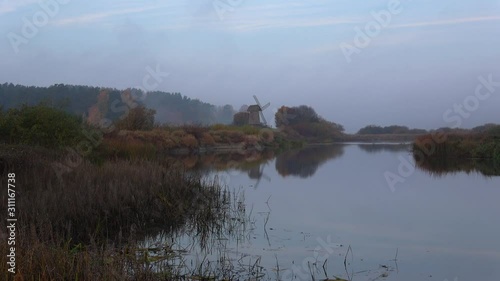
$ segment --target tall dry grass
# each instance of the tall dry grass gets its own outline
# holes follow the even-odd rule
[[[17,236],[16,245],[17,263],[16,268],[18,280],[161,280],[167,272],[160,277],[150,268],[148,258],[126,250],[135,248],[136,240],[155,233],[173,231],[186,227],[198,232],[209,231],[208,223],[223,224],[230,196],[217,182],[204,182],[199,176],[188,174],[165,163],[141,160],[124,160],[108,161],[98,166],[87,161],[59,180],[50,164],[61,156],[54,153],[28,148],[10,148],[0,147],[0,175],[2,180],[7,178],[7,173],[16,173],[17,207]],[[7,255],[0,255],[0,280],[14,279],[7,272]],[[6,214],[6,193],[0,195],[0,211]],[[0,242],[0,252],[7,253],[7,244]],[[5,217],[1,217],[2,226],[6,224]],[[6,233],[1,232],[2,240],[6,237]]]

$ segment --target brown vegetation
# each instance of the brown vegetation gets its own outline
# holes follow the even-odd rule
[[[283,133],[277,130],[259,128],[251,126],[242,126],[216,125],[208,127],[189,125],[184,126],[174,127],[164,126],[155,128],[149,131],[135,131],[123,130],[110,134],[105,134],[102,144],[97,149],[96,154],[98,158],[146,158],[150,159],[156,155],[172,153],[180,149],[184,149],[189,152],[194,153],[204,150],[214,151],[222,148],[226,149],[232,147],[237,150],[243,149],[250,150],[260,150],[268,148],[281,148],[291,143]]]
[[[163,231],[167,232],[181,228],[197,232],[210,232],[208,225],[224,224],[229,195],[216,183],[203,183],[200,177],[188,175],[166,162],[132,161],[121,160],[104,162],[100,167],[86,161],[80,166],[64,176],[60,182],[51,165],[61,157],[58,153],[26,147],[1,147],[0,149],[0,178],[6,178],[7,173],[16,173],[17,197],[16,206],[18,213],[16,249],[17,262],[16,269],[18,280],[163,280],[168,277],[156,275],[150,265],[151,260],[146,253],[138,256],[135,241],[146,235]],[[1,255],[0,260],[1,280],[7,280],[13,277],[7,273],[7,255]],[[6,193],[0,196],[0,210],[6,214]],[[6,254],[8,245],[0,242],[0,251]],[[173,274],[170,269],[161,274]],[[3,216],[1,223],[7,225]]]
[[[477,170],[486,175],[500,175],[500,126],[494,126],[479,132],[475,130],[451,133],[438,132],[421,136],[416,139],[413,145],[413,151],[414,157],[419,166],[425,170],[432,171],[439,173],[462,170],[467,171]]]
[[[324,119],[316,113],[314,109],[308,106],[303,105],[298,107],[289,107],[283,106],[275,113],[275,126],[285,132],[288,137],[302,139],[312,142],[320,142],[337,140],[344,135],[343,134],[344,129],[342,125],[328,121]]]

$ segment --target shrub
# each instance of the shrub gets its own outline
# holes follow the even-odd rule
[[[179,129],[174,131],[173,131],[171,135],[172,136],[176,138],[181,138],[186,135],[186,132],[183,130]]]
[[[203,134],[208,131],[208,128],[201,125],[186,125],[182,127],[181,127],[187,134],[191,134],[192,135],[197,139],[198,139],[202,138]]]
[[[497,126],[493,126],[489,128],[489,129],[486,133],[493,136],[498,137],[500,138],[500,125],[495,125]]]
[[[259,137],[255,135],[248,135],[250,136],[246,136],[246,142],[249,146],[253,146],[257,145],[259,141]]]
[[[199,141],[201,142],[199,143],[203,145],[210,146],[215,145],[215,141],[213,137],[208,133],[203,133],[203,134]]]
[[[56,147],[73,146],[80,140],[84,139],[84,128],[82,125],[81,119],[57,109],[41,105],[36,106],[23,106],[18,109],[10,109],[7,113],[0,115],[0,139],[7,143],[18,144],[37,145],[47,147]]]
[[[493,153],[493,159],[500,164],[500,143],[498,142],[497,141],[496,146]]]
[[[186,134],[188,135],[183,136],[181,140],[182,144],[182,146],[188,147],[190,148],[194,148],[198,147],[198,142],[196,138],[192,135],[190,134]]]
[[[223,139],[221,135],[219,134],[213,134],[212,136],[216,144],[217,143],[222,143],[223,141]]]
[[[244,141],[245,139],[245,135],[243,132],[239,131],[229,131],[228,133],[227,131],[228,137],[228,139],[230,143],[240,143]]]

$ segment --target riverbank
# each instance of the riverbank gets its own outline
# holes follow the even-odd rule
[[[303,145],[303,141],[295,139],[291,140],[282,132],[276,129],[247,126],[214,125],[206,127],[200,126],[163,127],[154,129],[150,131],[130,131],[122,130],[118,132],[104,135],[102,142],[97,148],[96,155],[102,158],[150,158],[155,157],[159,154],[172,155],[181,155],[215,153],[251,153],[256,151],[273,150],[283,150],[293,147],[299,147]]]
[[[495,134],[483,133],[479,134],[473,133],[469,133],[465,134],[449,134],[441,135],[439,138],[434,135],[426,135],[418,137],[413,144],[413,150],[416,157],[422,157],[428,160],[451,159],[462,159],[491,160],[496,162],[500,162],[500,134]]]
[[[0,257],[1,280],[165,280],[177,275],[176,269],[167,269],[158,274],[151,266],[155,260],[148,251],[139,248],[136,242],[150,236],[178,231],[192,231],[202,237],[214,232],[225,224],[232,221],[235,203],[231,193],[217,182],[208,182],[167,162],[143,160],[110,160],[98,165],[86,160],[60,178],[54,170],[54,164],[62,161],[65,155],[53,149],[0,145],[0,178],[7,179],[7,175],[15,175],[16,201],[16,238],[15,243],[16,275],[8,273],[7,255]],[[0,251],[7,253],[11,246],[0,242]],[[177,254],[170,249],[164,259],[174,258]],[[0,195],[1,202],[7,202],[7,193]],[[0,236],[6,239],[7,233],[1,229]],[[8,225],[3,216],[0,223]],[[2,210],[6,213],[6,206],[2,204]],[[166,244],[164,250],[170,247]]]
[[[151,159],[163,155],[178,156],[216,154],[233,154],[250,155],[265,151],[272,151],[277,153],[291,149],[307,146],[339,144],[340,143],[365,143],[369,144],[380,143],[408,144],[413,142],[417,136],[413,135],[354,135],[344,134],[328,140],[291,136],[282,131],[277,129],[246,126],[242,127],[222,125],[207,127],[178,127],[154,129],[150,131],[122,131],[112,134],[105,135],[100,146],[98,146],[94,154],[98,159],[119,158],[144,158]]]
[[[472,132],[444,134],[440,133],[424,135],[417,138],[412,146],[413,153],[415,160],[419,167],[432,173],[441,174],[448,172],[461,171],[477,171],[487,176],[500,174],[500,127],[485,132],[475,133]]]

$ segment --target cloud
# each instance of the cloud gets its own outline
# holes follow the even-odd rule
[[[353,24],[358,22],[358,20],[349,18],[333,17],[328,17],[324,18],[313,19],[309,18],[296,18],[292,19],[282,18],[268,18],[257,20],[240,20],[233,23],[229,28],[230,30],[243,32],[247,31],[255,31],[265,29],[293,28],[306,27],[313,27],[328,26],[346,24]]]
[[[389,25],[386,29],[396,29],[411,28],[437,26],[454,25],[460,24],[481,22],[494,21],[500,21],[500,16],[484,16],[482,17],[458,18],[453,19],[430,21],[415,22],[395,25]],[[417,33],[400,33],[394,34],[390,33],[376,37],[370,45],[377,46],[398,46],[409,43],[412,43],[416,41],[422,42],[422,37],[419,37]],[[327,44],[308,50],[308,53],[317,54],[341,51],[340,42]],[[352,39],[346,43],[352,43]]]
[[[169,30],[182,29],[192,27],[206,28],[218,31],[233,32],[253,32],[262,30],[328,26],[359,23],[362,19],[346,16],[333,16],[328,11],[328,2],[320,3],[288,2],[280,4],[268,4],[248,6],[245,4],[241,6],[237,6],[224,11],[224,19],[220,18],[215,8],[211,5],[204,7],[205,13],[192,17],[181,16],[169,19],[169,23],[164,25],[159,29]]]
[[[359,22],[360,19],[347,16],[333,16],[328,11],[329,2],[327,1],[312,3],[305,3],[301,1],[299,2],[289,2],[278,4],[269,4],[254,6],[245,6],[237,9],[231,19],[228,20],[227,29],[231,31],[244,32],[254,31],[266,29],[283,29],[288,28],[311,27],[329,26],[343,24],[351,24]]]
[[[32,4],[37,3],[38,3],[38,0],[0,0],[0,14],[4,14],[17,11],[19,9]]]
[[[394,25],[387,27],[390,28],[405,28],[422,27],[442,25],[454,25],[459,24],[479,22],[490,21],[498,21],[500,20],[500,16],[485,16],[481,17],[461,18],[454,19],[432,21],[418,22],[403,24]]]
[[[113,17],[114,16],[139,13],[151,10],[157,9],[159,6],[151,6],[147,7],[141,7],[127,8],[119,10],[110,11],[104,12],[92,13],[74,17],[62,19],[54,22],[55,25],[64,26],[68,25],[83,24],[98,22],[104,19]]]

